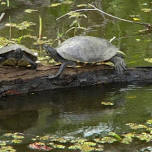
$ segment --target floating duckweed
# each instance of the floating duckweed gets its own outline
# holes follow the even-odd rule
[[[81,149],[81,146],[78,144],[74,145],[71,146],[67,148],[71,150],[76,150]]]
[[[20,135],[13,134],[15,135],[11,136],[16,139],[24,139],[24,136]]]
[[[115,138],[111,137],[104,137],[101,139],[101,143],[113,143],[117,141]]]
[[[0,146],[5,146],[6,145],[6,141],[0,141]]]
[[[16,150],[11,146],[3,146],[0,148],[0,152],[16,152]]]
[[[87,141],[87,139],[80,138],[77,140],[78,141],[76,142],[81,144]]]
[[[119,141],[121,140],[121,137],[117,134],[114,132],[109,132],[109,135],[114,137],[115,138]]]
[[[17,144],[22,143],[22,140],[15,139],[11,141],[13,142],[11,143]]]
[[[55,144],[51,146],[55,147],[53,148],[63,149],[66,147],[63,145]]]
[[[148,127],[146,126],[141,124],[131,123],[127,123],[126,125],[130,127],[130,128],[134,130],[141,129],[146,129]]]
[[[83,144],[90,146],[96,146],[96,143],[92,142],[84,142]]]
[[[112,143],[117,141],[118,140],[112,137],[104,137],[102,138],[98,138],[94,139],[95,142],[100,143]]]
[[[42,137],[38,138],[41,140],[49,140],[50,138],[51,137],[47,135]]]
[[[144,132],[143,133],[136,135],[136,139],[137,138],[142,141],[150,142],[152,139],[152,135],[148,133]]]
[[[66,142],[68,141],[63,138],[59,138],[55,140],[58,142],[63,143],[68,143]]]
[[[3,136],[8,137],[12,137],[13,135],[13,133],[6,133],[4,134],[3,135]]]
[[[147,122],[146,123],[150,125],[152,125],[152,118],[151,120],[147,120]]]
[[[130,144],[132,142],[133,138],[134,137],[135,137],[134,133],[126,133],[128,134],[123,134],[124,138],[122,139],[121,143],[128,144]]]
[[[101,139],[100,138],[96,138],[93,140],[97,143],[102,143]]]
[[[80,148],[82,152],[90,152],[94,150],[94,148],[88,145],[84,144],[83,145],[82,144]]]

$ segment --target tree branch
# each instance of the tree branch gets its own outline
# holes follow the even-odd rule
[[[1,22],[5,15],[5,13],[1,13],[0,18],[0,22]]]

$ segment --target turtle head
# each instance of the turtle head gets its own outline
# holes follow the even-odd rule
[[[44,44],[43,47],[44,50],[48,51],[48,50],[50,46],[46,44]]]
[[[44,44],[43,47],[44,51],[45,49],[47,53],[51,55],[52,54],[57,51],[52,47],[46,44]]]
[[[20,59],[22,58],[23,54],[22,49],[20,48],[16,48],[18,49],[14,50],[14,57],[19,60]]]

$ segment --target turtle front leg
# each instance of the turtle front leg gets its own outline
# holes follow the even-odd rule
[[[22,58],[29,62],[30,66],[31,64],[31,69],[36,69],[37,68],[37,64],[24,54],[23,54]]]
[[[49,74],[48,79],[51,79],[58,78],[62,73],[67,66],[67,65],[76,66],[76,63],[71,61],[66,61],[68,62],[63,62],[60,67],[58,71],[55,75],[50,75]]]
[[[123,72],[127,70],[126,67],[126,65],[124,59],[122,57],[115,55],[117,56],[115,56],[109,60],[114,64],[115,69],[118,74],[123,74]]]

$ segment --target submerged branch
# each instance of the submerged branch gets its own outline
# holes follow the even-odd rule
[[[97,11],[99,11],[99,12],[104,14],[112,18],[122,21],[126,22],[131,23],[142,25],[146,26],[147,27],[152,27],[152,24],[148,23],[136,22],[129,20],[117,17],[118,16],[114,16],[99,9],[93,5],[91,4],[88,5],[92,7]]]
[[[89,9],[80,9],[72,11],[69,12],[57,18],[56,20],[58,20],[66,16],[71,14],[72,13],[86,11],[97,11],[114,19],[115,19],[126,22],[140,25],[144,25],[145,26],[149,29],[151,29],[152,28],[152,24],[148,23],[138,22],[133,21],[121,18],[118,17],[105,12],[99,9],[93,5],[91,4],[87,4],[92,7],[94,8],[92,9],[87,8]]]
[[[64,17],[76,12],[87,11],[97,11],[94,9],[77,9],[79,10],[71,11],[57,18],[56,20],[58,20]]]

